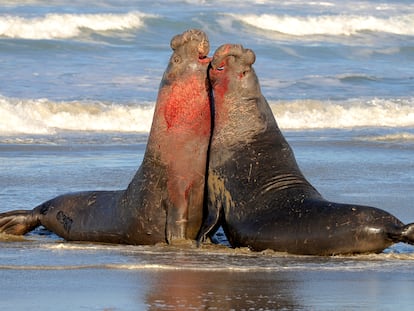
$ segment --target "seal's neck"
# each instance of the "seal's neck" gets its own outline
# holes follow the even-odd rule
[[[241,97],[237,94],[228,94],[223,98],[215,98],[214,107],[214,124],[213,135],[214,139],[220,139],[226,145],[241,144],[239,143],[247,142],[259,133],[263,132],[266,128],[266,123],[263,122],[261,115],[257,113],[257,102],[261,100],[258,98],[245,98]]]

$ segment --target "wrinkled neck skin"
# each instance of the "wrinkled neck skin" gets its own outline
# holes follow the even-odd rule
[[[242,181],[245,175],[236,181],[242,183],[245,188],[254,180],[254,191],[275,191],[283,188],[282,185],[290,184],[283,179],[290,180],[295,185],[305,185],[313,194],[315,190],[307,181],[302,174],[297,164],[291,148],[285,139],[279,128],[272,112],[266,100],[262,95],[257,77],[253,69],[243,75],[232,75],[231,80],[225,75],[218,75],[219,79],[211,72],[214,95],[215,120],[211,145],[209,173],[217,174],[229,184],[237,183],[232,179],[227,178],[235,172],[242,174],[242,170],[246,169],[246,180]],[[270,180],[260,178],[263,172],[272,171]]]

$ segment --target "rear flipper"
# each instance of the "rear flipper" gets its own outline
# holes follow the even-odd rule
[[[210,203],[209,202],[207,210],[207,214],[203,222],[200,230],[197,237],[197,246],[200,247],[200,245],[206,241],[208,237],[213,235],[216,232],[220,225],[221,217],[221,212],[222,208],[220,202],[215,205],[214,205]]]
[[[403,242],[413,245],[414,245],[414,223],[413,223],[405,225],[403,228],[402,228],[400,241]]]
[[[410,224],[405,225],[394,229],[387,233],[389,237],[392,241],[397,242],[401,242],[409,244],[414,245],[414,223],[410,223]]]
[[[23,235],[31,231],[41,224],[39,221],[33,214],[33,210],[18,210],[2,213],[0,213],[0,233],[3,233],[15,235]]]

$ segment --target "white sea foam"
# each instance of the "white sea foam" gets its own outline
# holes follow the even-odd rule
[[[364,101],[360,100],[334,101],[300,100],[289,101],[271,102],[271,107],[281,128],[290,129],[310,129],[333,128],[372,127],[407,127],[414,126],[414,99],[373,99]]]
[[[53,134],[59,131],[100,131],[123,132],[148,132],[151,125],[153,113],[153,103],[127,104],[123,105],[110,103],[86,101],[54,102],[46,99],[33,99],[23,100],[0,97],[0,133],[5,134],[16,134],[20,133],[31,134]]]
[[[330,15],[308,16],[293,16],[285,15],[263,14],[259,15],[253,14],[242,15],[238,14],[228,14],[233,18],[251,26],[264,30],[273,31],[284,34],[296,36],[321,35],[345,35],[347,36],[366,31],[391,33],[401,35],[414,35],[414,15],[412,14],[395,16],[384,18],[367,15]]]
[[[154,102],[123,104],[94,101],[78,101],[56,102],[45,99],[20,99],[0,97],[0,135],[27,134],[52,134],[62,131],[90,131],[113,132],[149,132],[153,115]],[[372,127],[414,127],[414,98],[407,99],[383,99],[335,101],[302,100],[282,101],[271,101],[270,105],[279,125],[283,129],[312,129],[335,128]]]
[[[108,31],[113,30],[136,29],[140,28],[144,26],[144,18],[152,16],[139,12],[130,12],[125,14],[59,14],[53,13],[40,17],[30,18],[26,18],[18,16],[0,16],[0,36],[13,38],[36,39],[55,39],[70,38],[79,36],[84,28],[94,31]]]

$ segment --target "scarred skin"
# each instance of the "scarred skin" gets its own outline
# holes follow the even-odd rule
[[[254,250],[271,249],[289,253],[311,255],[324,255],[379,252],[396,242],[404,242],[414,244],[414,224],[405,225],[399,220],[387,212],[373,207],[336,203],[325,200],[313,186],[303,176],[297,164],[292,150],[280,131],[268,103],[261,93],[259,82],[252,66],[255,60],[255,53],[238,45],[227,44],[218,48],[214,55],[209,73],[214,95],[214,125],[209,157],[208,182],[208,210],[198,239],[200,243],[222,225],[232,247],[248,247]]]
[[[110,191],[91,191],[61,195],[42,204],[32,210],[13,211],[0,214],[0,232],[18,235],[22,235],[41,225],[67,240],[133,244],[153,244],[163,242],[172,243],[183,240],[194,240],[202,222],[203,205],[207,152],[211,130],[211,118],[207,75],[209,44],[207,36],[201,30],[189,30],[171,40],[172,55],[160,85],[153,121],[143,162],[126,190]]]

